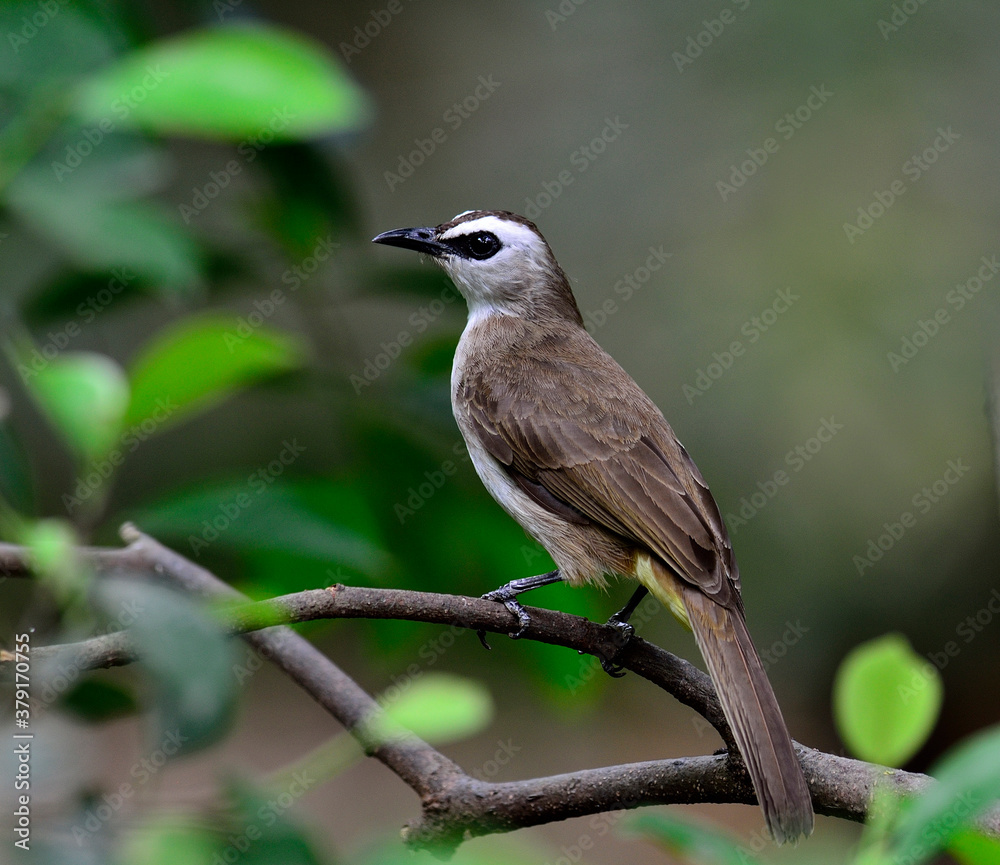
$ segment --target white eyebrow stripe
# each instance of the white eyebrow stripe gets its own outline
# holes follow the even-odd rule
[[[540,242],[538,235],[528,227],[521,224],[489,215],[457,225],[447,231],[441,236],[442,241],[482,231],[488,231],[496,235],[505,246],[537,246]]]

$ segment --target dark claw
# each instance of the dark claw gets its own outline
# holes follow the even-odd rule
[[[530,624],[530,617],[524,608],[517,599],[516,595],[509,587],[505,586],[480,596],[484,599],[502,603],[518,619],[518,627],[516,631],[508,634],[511,639],[520,639]],[[481,641],[488,647],[483,636],[480,636]]]
[[[618,633],[618,639],[615,641],[620,643],[619,653],[628,645],[636,630],[631,624],[618,618],[617,613],[608,619],[607,625],[614,628]]]
[[[491,647],[488,643],[486,639],[486,634],[485,630],[477,630],[477,635],[483,647],[488,650],[491,650]]]
[[[600,660],[602,668],[609,676],[616,678],[620,678],[625,675],[625,671],[622,665],[614,663],[614,661],[601,658]]]
[[[615,641],[618,647],[614,655],[609,659],[601,659],[602,669],[609,675],[615,678],[619,678],[625,675],[624,667],[617,661],[627,647],[634,633],[634,627],[620,618],[618,613],[609,618],[606,624],[615,629],[617,633]]]

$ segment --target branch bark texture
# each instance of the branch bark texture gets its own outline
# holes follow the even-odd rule
[[[288,675],[359,740],[369,754],[381,762],[419,795],[422,813],[402,830],[410,846],[448,852],[467,838],[607,811],[657,804],[698,803],[757,803],[750,781],[736,751],[709,676],[691,664],[635,636],[616,660],[626,669],[650,681],[699,713],[718,731],[728,749],[726,754],[634,763],[512,782],[487,782],[471,777],[451,760],[418,738],[382,744],[367,739],[365,720],[379,708],[375,700],[325,655],[287,626],[268,626],[276,620],[291,623],[330,618],[374,618],[419,621],[505,634],[514,626],[513,616],[501,605],[479,599],[441,594],[337,585],[253,603],[208,571],[127,524],[121,530],[127,545],[121,549],[91,548],[80,551],[99,577],[155,577],[199,596],[233,600],[228,626]],[[818,751],[795,743],[817,813],[863,822],[877,780],[905,794],[918,793],[933,782],[928,776],[894,770]],[[523,637],[610,659],[619,651],[619,636],[615,629],[556,611],[530,607],[531,622]],[[137,659],[127,632],[116,632],[78,643],[32,649],[35,660],[70,661],[80,670],[124,665]],[[24,548],[0,543],[0,577],[30,577],[30,563]],[[993,813],[981,828],[1000,836],[1000,817]],[[10,661],[0,652],[0,669]]]

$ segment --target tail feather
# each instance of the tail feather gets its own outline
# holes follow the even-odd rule
[[[695,638],[708,667],[724,712],[749,773],[769,830],[776,843],[793,841],[812,832],[814,819],[810,793],[775,696],[740,612],[724,607],[694,588],[684,586],[682,595]]]

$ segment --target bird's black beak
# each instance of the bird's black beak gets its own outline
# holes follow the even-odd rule
[[[436,229],[429,227],[397,229],[385,232],[373,238],[372,242],[413,250],[433,256],[438,257],[450,252],[449,248],[435,239]]]

